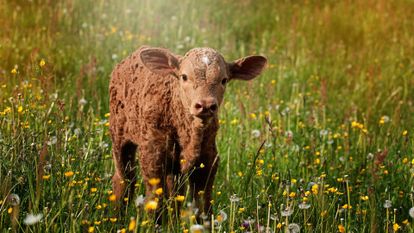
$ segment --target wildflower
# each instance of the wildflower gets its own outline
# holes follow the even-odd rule
[[[240,198],[236,195],[238,194],[233,194],[232,196],[231,194],[230,201],[234,203],[235,202],[239,202],[240,200]]]
[[[200,168],[204,168],[205,166],[202,162],[200,165]]]
[[[290,198],[295,198],[296,197],[296,193],[295,192],[291,192],[289,195]]]
[[[219,213],[219,215],[217,215],[217,220],[220,224],[221,223],[227,220],[227,214],[222,210],[220,210]]]
[[[393,225],[393,229],[395,233],[396,232],[400,229],[400,227],[398,223],[394,223]]]
[[[414,218],[414,207],[411,207],[409,210],[409,214],[411,218]]]
[[[160,179],[158,178],[152,178],[148,181],[150,185],[155,186],[159,184],[160,183]]]
[[[288,232],[291,233],[299,233],[300,231],[300,226],[298,224],[294,223],[290,223],[288,226]]]
[[[7,210],[8,214],[11,214],[13,212],[13,208],[11,207]]]
[[[390,200],[386,200],[383,206],[385,208],[391,208],[392,206],[392,202]]]
[[[283,225],[281,224],[283,223],[278,223],[276,227],[278,228],[276,229],[281,229]]]
[[[300,209],[309,209],[311,205],[305,202],[300,203],[298,206]]]
[[[293,214],[293,209],[290,207],[288,207],[284,209],[281,211],[281,216],[283,217],[287,217]]]
[[[40,63],[39,61],[39,66],[41,67],[45,66],[46,63],[44,59],[41,59]]]
[[[143,195],[139,195],[135,200],[135,206],[138,207],[143,205],[145,201],[145,197],[144,199]]]
[[[108,219],[113,223],[117,222],[117,218],[115,217],[111,217],[113,218]]]
[[[176,201],[183,202],[185,200],[185,196],[181,195],[177,195],[175,198]]]
[[[37,223],[42,219],[43,215],[44,214],[35,214],[37,215],[32,214],[28,214],[25,218],[24,220],[24,224],[28,225],[32,225]]]
[[[319,188],[318,184],[313,184],[311,188],[312,193],[316,195],[317,193],[318,195]]]
[[[190,228],[190,232],[193,233],[203,233],[204,231],[204,227],[203,225],[195,224],[196,225],[192,225]]]
[[[406,131],[405,129],[402,133],[402,136],[406,136],[408,133],[407,129]]]
[[[238,212],[239,214],[244,212],[245,210],[246,209],[242,207],[240,208],[239,208]]]
[[[341,207],[344,209],[352,209],[352,206],[347,204],[346,204]]]
[[[153,200],[151,200],[147,202],[145,206],[145,210],[147,211],[151,210],[155,210],[157,208],[158,204],[159,203]]]
[[[100,225],[101,223],[101,221],[94,221],[95,226],[96,225]]]
[[[116,195],[115,194],[111,194],[108,199],[110,199],[108,200],[112,202],[116,201]]]
[[[94,226],[90,226],[88,229],[88,233],[93,233],[95,231],[95,227]]]
[[[20,197],[16,194],[11,194],[8,196],[8,200],[9,202],[12,206],[16,206],[20,204]]]
[[[66,177],[70,177],[74,175],[74,172],[72,171],[67,171],[69,172],[65,172],[64,175]]]
[[[261,132],[259,130],[255,129],[253,130],[252,130],[251,134],[253,138],[259,138],[261,134]]]
[[[131,217],[130,222],[128,226],[128,230],[130,231],[134,231],[136,227],[136,221],[134,217]]]
[[[12,73],[13,75],[17,74],[17,68],[13,68],[11,71],[11,75]]]
[[[403,221],[401,222],[405,225],[408,225],[409,224],[409,220],[407,219],[406,219]]]
[[[338,230],[340,233],[344,233],[345,231],[345,227],[341,224],[338,225]]]
[[[43,175],[42,178],[44,180],[49,180],[51,175]]]
[[[17,108],[18,113],[22,113],[23,111],[23,106],[18,106],[18,110]]]
[[[91,193],[93,193],[97,192],[97,188],[94,187],[90,189]]]
[[[370,198],[367,196],[361,196],[360,199],[364,201],[366,201]]]
[[[159,188],[155,190],[155,194],[160,195],[163,193],[163,189],[161,188]]]

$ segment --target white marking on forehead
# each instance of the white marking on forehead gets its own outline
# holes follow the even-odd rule
[[[211,62],[208,56],[204,55],[201,59],[202,61],[205,65],[209,65]]]

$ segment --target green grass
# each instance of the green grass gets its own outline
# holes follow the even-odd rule
[[[35,232],[78,232],[82,231],[109,232],[123,229],[127,231],[132,216],[136,219],[136,232],[153,232],[154,225],[146,211],[131,204],[123,217],[117,216],[109,197],[113,169],[107,121],[109,75],[115,64],[142,45],[169,47],[175,53],[182,54],[192,47],[209,46],[221,51],[228,61],[250,54],[265,54],[270,62],[267,70],[259,79],[246,83],[230,83],[220,113],[221,130],[217,139],[221,162],[214,189],[214,218],[223,219],[223,211],[228,217],[216,225],[215,232],[257,232],[257,224],[283,233],[292,222],[298,224],[303,232],[338,232],[342,226],[346,232],[414,232],[409,210],[413,206],[414,148],[413,142],[414,124],[414,1],[353,1],[229,1],[185,0],[178,2],[155,0],[113,1],[27,1],[4,1],[0,6],[0,226],[2,232],[16,231]],[[171,232],[185,232],[193,224],[191,208],[185,207],[181,217],[175,220],[171,212],[163,228]],[[22,222],[28,213],[43,213],[40,223],[28,226]],[[292,206],[293,212],[289,217],[281,216],[286,206]],[[8,199],[12,193],[20,197],[19,205]],[[307,209],[298,208],[304,200],[311,206]],[[392,208],[383,208],[387,199],[392,202]],[[138,195],[145,192],[141,183],[137,188]]]

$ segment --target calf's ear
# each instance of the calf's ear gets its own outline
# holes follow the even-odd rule
[[[144,66],[154,73],[162,75],[172,74],[175,75],[179,68],[179,62],[178,58],[166,49],[158,48],[144,48],[140,53],[141,62],[142,61]]]
[[[263,56],[255,55],[251,56],[249,56],[241,58],[229,64],[230,78],[230,79],[249,80],[253,79],[259,75],[261,74],[261,73],[264,69],[267,63],[267,59]]]

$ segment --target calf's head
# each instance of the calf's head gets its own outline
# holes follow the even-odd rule
[[[216,51],[210,48],[196,48],[189,51],[183,56],[174,55],[166,49],[158,48],[146,48],[141,50],[140,57],[144,65],[153,72],[162,76],[173,75],[179,80],[180,92],[180,98],[188,113],[204,120],[216,116],[219,107],[222,102],[227,83],[233,80],[251,80],[258,76],[262,72],[268,60],[262,56],[249,56],[241,58],[233,62],[226,62],[222,56]]]

